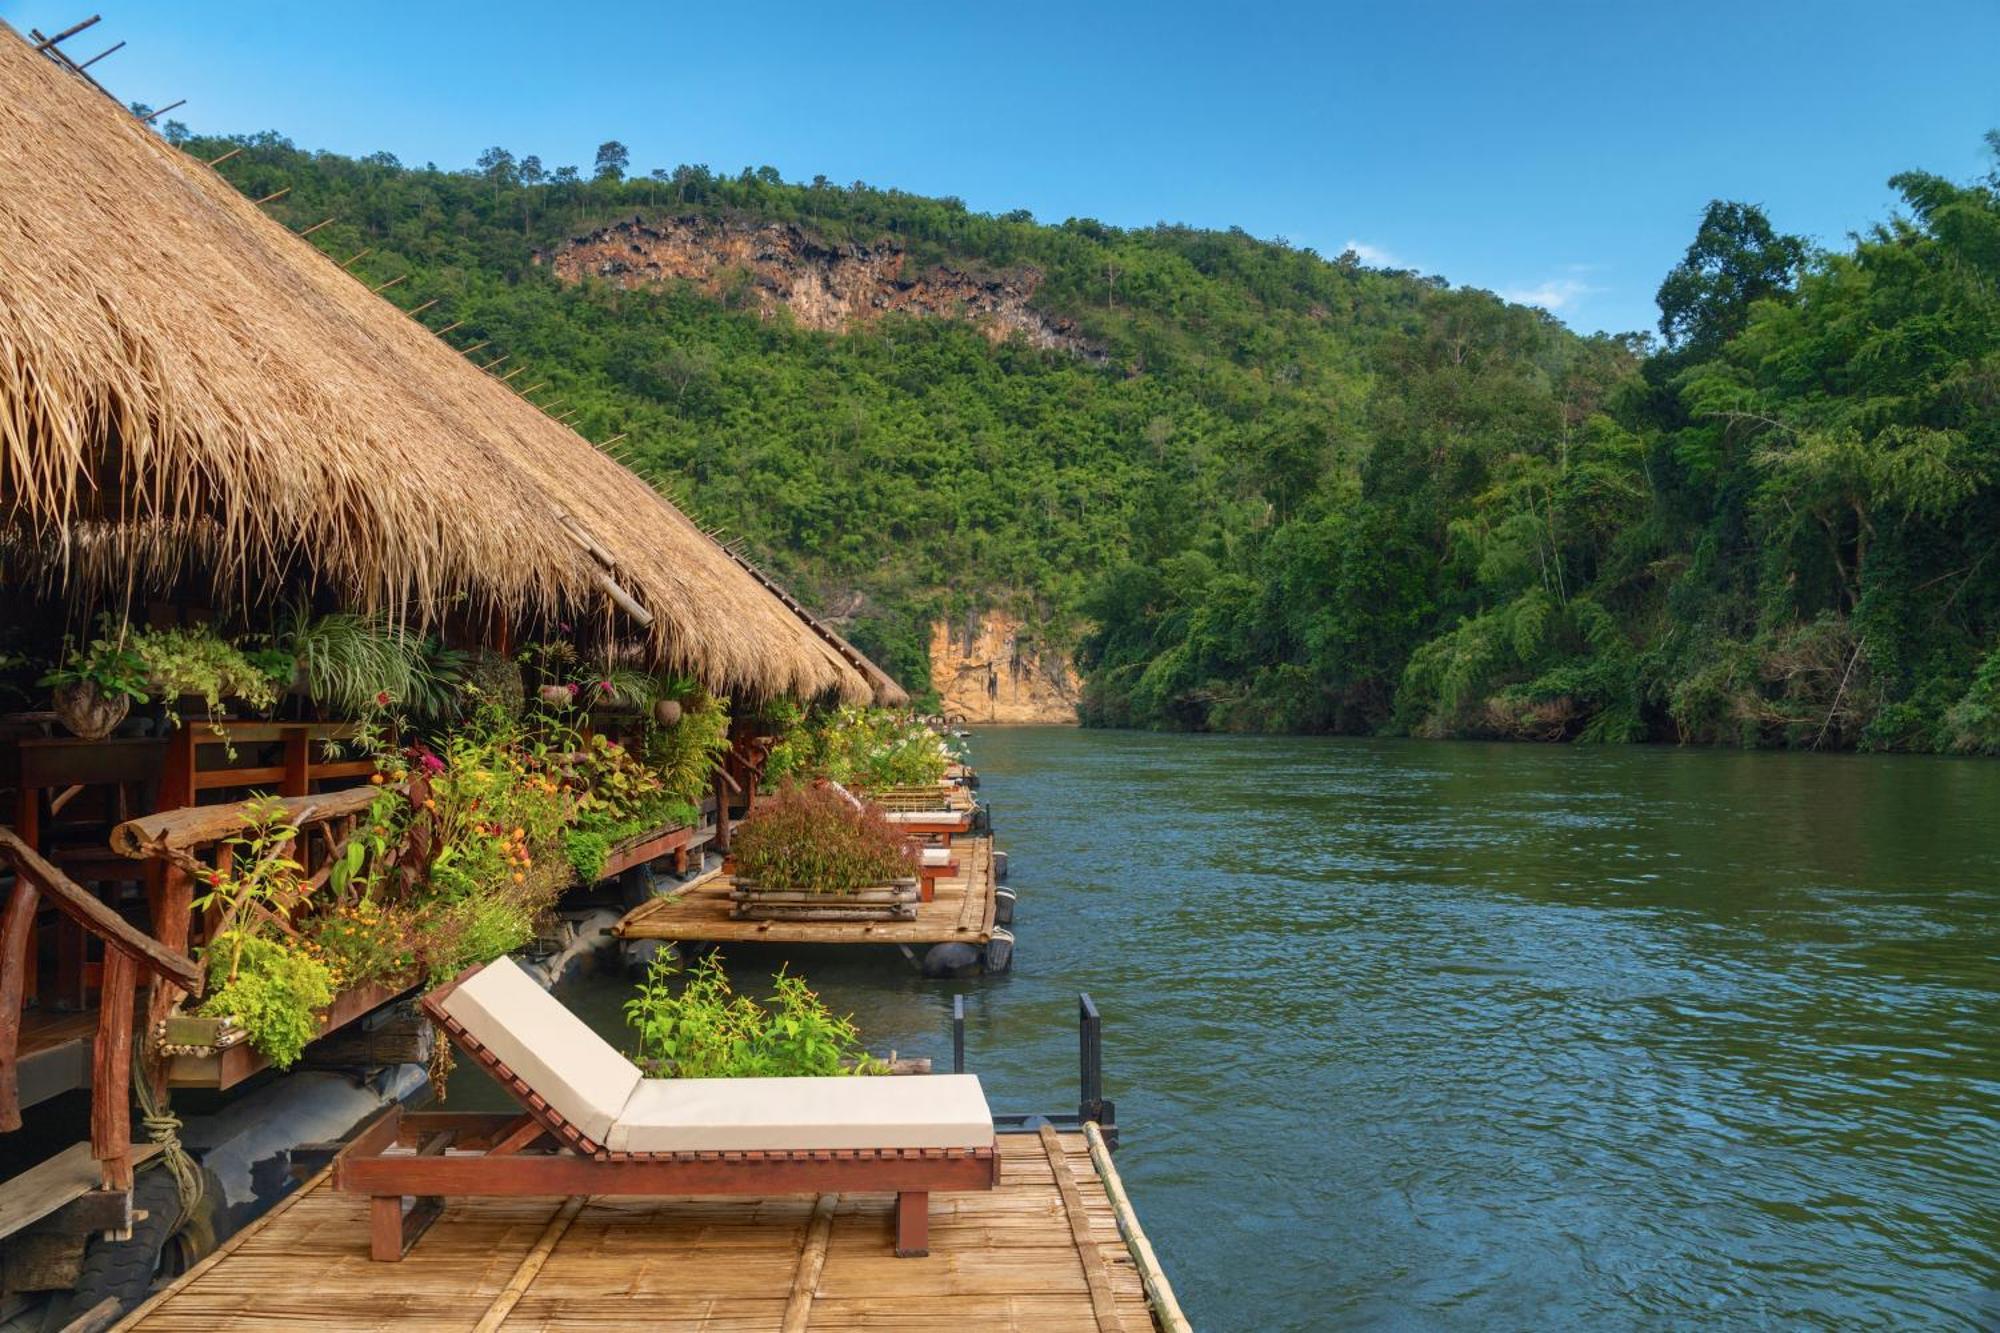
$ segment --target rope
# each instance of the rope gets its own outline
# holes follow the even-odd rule
[[[140,1050],[134,1048],[134,1085],[141,1112],[141,1123],[150,1141],[161,1146],[161,1160],[175,1180],[180,1201],[179,1213],[169,1235],[193,1217],[205,1193],[201,1170],[178,1139],[183,1122],[171,1110],[170,1099],[155,1098],[150,1077]]]

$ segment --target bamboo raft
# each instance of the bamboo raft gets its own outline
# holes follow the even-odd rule
[[[954,941],[983,946],[992,938],[995,924],[995,877],[991,837],[961,837],[955,841],[962,873],[937,879],[934,900],[917,904],[913,920],[745,920],[732,917],[734,877],[717,874],[678,892],[654,899],[630,911],[613,930],[621,938],[720,943],[927,945]]]
[[[139,1308],[119,1328],[168,1331],[292,1327],[464,1330],[657,1328],[723,1330],[1004,1328],[1093,1333],[1143,1333],[1159,1324],[1172,1331],[1186,1327],[1092,1125],[1083,1133],[1002,1134],[1001,1181],[993,1192],[933,1195],[930,1258],[898,1261],[885,1243],[893,1225],[893,1195],[861,1194],[732,1199],[454,1199],[389,1282],[369,1257],[367,1199],[334,1192],[325,1172]]]

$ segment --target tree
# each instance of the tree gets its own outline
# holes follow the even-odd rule
[[[533,186],[540,185],[546,181],[547,175],[540,158],[536,155],[531,154],[521,158],[518,169],[519,178],[524,185]]]
[[[600,144],[596,151],[593,176],[597,179],[622,180],[629,165],[630,157],[629,150],[620,141],[612,140]]]
[[[513,153],[503,147],[496,146],[487,149],[479,155],[475,164],[477,171],[498,186],[515,184],[519,170]]]
[[[1671,350],[1683,353],[1685,361],[1698,361],[1744,328],[1752,302],[1789,294],[1810,251],[1802,237],[1778,234],[1758,206],[1716,199],[1707,206],[1695,238],[1680,263],[1668,274],[1655,297],[1661,312],[1659,326]]]

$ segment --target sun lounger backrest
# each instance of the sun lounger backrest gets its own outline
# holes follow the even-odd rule
[[[444,999],[442,1009],[582,1133],[601,1144],[641,1078],[640,1071],[508,957],[501,957],[458,984]]]

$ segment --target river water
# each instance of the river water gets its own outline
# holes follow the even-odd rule
[[[1106,1080],[1124,1134],[1119,1167],[1190,1318],[1199,1329],[2000,1326],[2000,764],[1964,760],[1306,739],[1198,737],[1024,729],[979,732],[972,751],[1021,895],[1015,972],[965,984],[920,982],[896,955],[798,951],[792,962],[881,1049],[948,1060],[951,995],[967,995],[969,1056],[998,1110],[1075,1109],[1075,992],[1090,990],[1105,1015]],[[602,981],[572,1000],[610,1026],[617,993]],[[780,960],[748,951],[732,963],[746,985]]]

